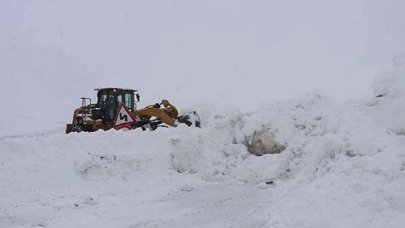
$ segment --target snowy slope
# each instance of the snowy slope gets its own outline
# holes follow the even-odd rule
[[[138,131],[124,132],[113,131],[64,135],[62,129],[41,134],[4,137],[0,139],[0,227],[180,227],[401,227],[404,222],[405,204],[405,127],[404,112],[405,66],[399,66],[381,76],[375,87],[375,95],[365,99],[343,103],[336,102],[321,94],[310,94],[300,99],[263,105],[258,111],[247,113],[206,104],[194,108],[200,111],[203,121],[203,129],[183,127],[147,132]],[[246,138],[263,129],[271,133],[275,140],[287,148],[281,153],[256,156],[249,154],[246,147]]]

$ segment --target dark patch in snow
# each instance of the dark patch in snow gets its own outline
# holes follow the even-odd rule
[[[275,138],[268,128],[263,128],[263,129],[259,131],[255,131],[252,136],[249,136],[245,138],[245,140],[244,144],[246,145],[248,152],[257,156],[261,156],[265,154],[278,154],[282,152],[286,149],[286,146],[281,144],[275,140]]]

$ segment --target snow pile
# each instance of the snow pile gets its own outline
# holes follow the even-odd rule
[[[365,101],[338,103],[319,93],[312,93],[300,99],[273,104],[264,104],[259,111],[247,113],[205,104],[194,108],[201,111],[203,129],[181,126],[175,129],[160,129],[154,132],[142,131],[121,132],[113,131],[64,135],[63,130],[35,135],[4,137],[0,139],[0,183],[1,227],[185,227],[196,226],[223,227],[400,227],[405,213],[405,198],[403,192],[405,188],[405,137],[399,129],[404,129],[404,122],[398,114],[404,112],[405,107],[399,105],[404,99],[404,68],[396,68],[376,85],[376,92],[386,91],[382,97],[374,97]],[[263,153],[257,156],[249,152],[249,147],[259,142],[263,143],[258,146],[275,144],[283,149],[271,154]]]
[[[391,63],[387,58],[402,48],[405,32],[404,4],[400,1],[296,1],[293,8],[290,2],[229,0],[225,1],[138,1],[76,0],[64,1],[0,0],[0,102],[3,108],[0,117],[0,227],[87,227],[273,227],[383,227],[394,228],[403,227],[405,210],[405,52],[392,59],[393,68],[378,78],[371,97],[345,103],[336,102],[321,92],[310,93],[301,98],[275,103],[262,104],[257,111],[243,112],[227,107],[215,107],[220,104],[240,105],[241,109],[250,110],[261,102],[295,97],[294,93],[320,88],[341,99],[364,93],[372,76]],[[152,104],[166,97],[180,107],[186,107],[199,101],[212,101],[189,109],[198,111],[202,119],[202,129],[182,127],[151,132],[119,132],[113,131],[64,135],[63,126],[71,119],[73,109],[79,105],[81,96],[92,96],[93,87],[123,86],[141,89],[142,104]]]
[[[387,128],[391,131],[397,132],[399,134],[405,134],[405,110],[404,106],[405,102],[405,65],[400,65],[383,74],[377,79],[374,88],[374,93],[376,97],[371,98],[366,101],[366,103],[369,107],[365,111],[369,113],[375,121]],[[401,55],[393,59],[399,59],[402,55]]]

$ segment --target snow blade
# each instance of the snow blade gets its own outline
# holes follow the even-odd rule
[[[194,125],[196,127],[201,128],[201,123],[200,118],[197,112],[195,111],[191,111],[193,112],[188,112],[176,118],[179,123],[183,123],[187,125],[188,126],[192,126]]]

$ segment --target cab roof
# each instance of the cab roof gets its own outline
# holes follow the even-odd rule
[[[118,91],[134,92],[137,92],[137,90],[132,89],[118,88],[109,87],[105,88],[96,88],[95,91],[109,90]]]

